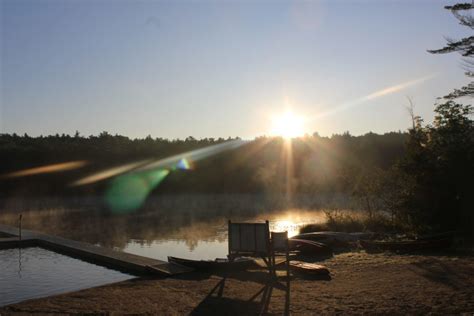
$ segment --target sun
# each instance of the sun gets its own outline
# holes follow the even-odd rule
[[[304,132],[303,128],[304,122],[302,117],[295,115],[290,111],[287,111],[282,114],[277,116],[272,119],[272,124],[271,135],[276,136],[280,136],[287,139],[303,136]]]

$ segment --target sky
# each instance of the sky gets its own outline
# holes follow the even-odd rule
[[[0,133],[27,133],[31,136],[80,132],[86,136],[106,131],[132,137],[198,138],[239,136],[245,138],[270,134],[272,117],[289,109],[304,119],[304,132],[326,136],[347,131],[354,135],[404,130],[410,126],[410,118],[406,109],[408,96],[413,100],[416,113],[429,122],[432,118],[436,98],[467,83],[458,54],[432,55],[426,50],[443,47],[446,37],[459,38],[470,33],[443,7],[456,1],[421,0],[417,1],[196,1],[28,0],[0,0],[0,76]]]

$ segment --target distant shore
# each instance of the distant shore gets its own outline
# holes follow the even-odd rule
[[[235,315],[253,315],[265,310],[270,314],[280,315],[285,313],[287,307],[293,315],[322,314],[395,314],[399,315],[414,314],[433,314],[437,315],[458,314],[471,315],[474,311],[474,258],[442,255],[425,255],[367,254],[363,252],[351,252],[337,255],[320,263],[327,266],[331,272],[331,280],[318,280],[296,275],[292,276],[289,295],[289,305],[285,306],[287,294],[283,283],[271,286],[267,280],[268,275],[264,270],[229,274],[223,283],[223,276],[192,273],[173,278],[158,279],[148,278],[139,278],[123,282],[45,298],[32,300],[0,308],[0,315],[49,314],[74,313],[101,314],[144,314],[177,315],[189,314],[200,315],[218,314]]]

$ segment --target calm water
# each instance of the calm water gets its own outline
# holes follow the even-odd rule
[[[64,203],[56,201],[30,201],[21,200],[14,203],[4,203],[0,216],[0,223],[16,225],[19,212],[23,213],[23,227],[76,240],[87,242],[154,258],[166,260],[167,256],[174,256],[199,259],[209,259],[227,256],[227,219],[235,221],[257,221],[270,220],[271,229],[277,231],[289,231],[290,236],[297,234],[300,226],[310,223],[317,223],[325,220],[324,212],[318,207],[318,203],[328,205],[331,201],[312,202],[315,208],[284,208],[271,205],[258,197],[242,195],[224,196],[191,196],[158,197],[137,211],[125,213],[117,213],[103,207],[98,200]]]
[[[28,299],[43,297],[87,288],[130,279],[134,276],[115,271],[37,247],[32,248],[0,250],[0,306],[10,304]]]

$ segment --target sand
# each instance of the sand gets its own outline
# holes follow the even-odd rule
[[[296,275],[291,276],[289,293],[285,282],[275,283],[270,281],[265,271],[254,271],[220,275],[193,273],[174,278],[139,278],[123,282],[45,298],[32,300],[0,308],[0,315],[28,315],[97,314],[110,315],[133,314],[168,315],[251,315],[260,314],[281,315],[287,313],[294,315],[336,314],[347,315],[409,315],[418,314],[446,315],[457,314],[474,315],[474,257],[423,255],[369,254],[363,252],[352,252],[337,255],[321,262],[331,270],[331,279],[317,279]]]

